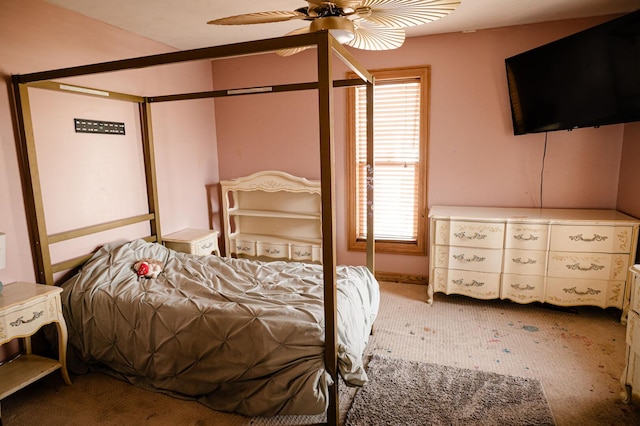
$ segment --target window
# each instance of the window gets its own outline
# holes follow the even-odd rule
[[[428,123],[429,67],[371,71],[375,78],[374,101],[374,230],[377,252],[388,253],[425,255],[427,246],[427,145]],[[366,87],[362,86],[349,89],[348,100],[349,122],[348,154],[349,222],[349,250],[364,250],[367,232],[366,213]]]

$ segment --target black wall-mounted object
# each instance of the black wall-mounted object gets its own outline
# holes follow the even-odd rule
[[[640,10],[553,42],[505,59],[514,131],[514,135],[589,127],[636,121],[640,121]]]
[[[121,122],[116,122],[87,119],[74,118],[75,132],[78,133],[110,134],[125,135],[125,123]]]

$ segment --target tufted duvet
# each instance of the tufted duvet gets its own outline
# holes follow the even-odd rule
[[[324,321],[322,267],[318,265],[284,262],[265,262],[178,253],[159,244],[135,241],[104,246],[83,266],[80,272],[62,285],[63,311],[69,331],[69,368],[80,374],[92,368],[106,368],[109,372],[140,386],[180,397],[196,399],[215,410],[235,412],[251,416],[268,416],[280,414],[316,414],[326,411],[330,378],[324,366]],[[362,357],[379,305],[378,283],[365,267],[341,266],[337,268],[339,372],[349,385],[362,385],[367,379],[362,362]],[[163,264],[163,271],[156,279],[138,277],[132,265],[144,258],[157,260]]]

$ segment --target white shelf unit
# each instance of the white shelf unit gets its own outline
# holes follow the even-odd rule
[[[248,176],[220,182],[221,191],[225,250],[227,256],[255,258],[270,260],[286,260],[321,263],[322,228],[321,223],[321,189],[320,182],[298,177],[279,171],[263,171]]]

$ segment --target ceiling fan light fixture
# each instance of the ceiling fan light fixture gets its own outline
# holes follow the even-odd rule
[[[323,30],[328,30],[329,32],[339,43],[344,44],[353,40],[355,36],[355,29],[352,21],[341,17],[324,17],[313,20],[310,25],[310,31],[313,32]]]

